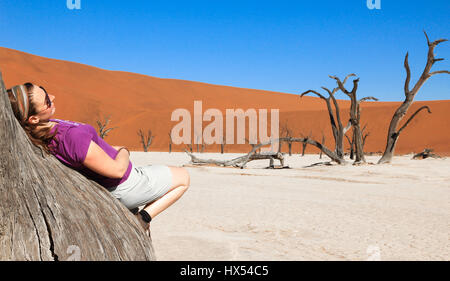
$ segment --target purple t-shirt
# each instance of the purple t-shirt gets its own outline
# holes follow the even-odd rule
[[[118,185],[126,180],[131,172],[132,166],[131,162],[129,162],[128,168],[123,177],[118,179],[105,177],[89,169],[82,164],[86,156],[91,140],[101,147],[112,159],[116,158],[118,152],[101,138],[99,136],[96,131],[91,125],[70,121],[55,119],[51,119],[49,120],[58,123],[52,128],[52,134],[57,127],[57,133],[55,137],[59,141],[58,145],[53,139],[50,143],[50,147],[56,148],[53,154],[64,164],[78,171],[88,178],[95,181],[106,188],[110,188]]]

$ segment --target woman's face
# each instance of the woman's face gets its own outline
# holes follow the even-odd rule
[[[56,109],[54,101],[56,97],[48,93],[48,99],[52,102],[50,107],[47,100],[47,95],[45,91],[41,87],[34,85],[32,98],[31,96],[31,101],[34,105],[36,109],[37,114],[30,116],[28,120],[32,123],[38,123],[39,120],[44,121],[48,121],[54,114]]]

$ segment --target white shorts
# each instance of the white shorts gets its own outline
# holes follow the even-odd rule
[[[119,185],[114,190],[110,191],[112,195],[125,205],[128,209],[132,210],[144,205],[151,203],[162,197],[164,195],[169,191],[172,185],[172,174],[170,168],[165,165],[147,165],[149,166],[133,167],[127,180]]]

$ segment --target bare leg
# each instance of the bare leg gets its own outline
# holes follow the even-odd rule
[[[172,173],[172,185],[171,189],[167,193],[157,200],[145,206],[144,210],[148,212],[152,218],[153,218],[166,209],[179,199],[187,190],[190,184],[190,179],[188,171],[185,168],[169,166]]]

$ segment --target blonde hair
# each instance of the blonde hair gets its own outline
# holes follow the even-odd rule
[[[7,91],[13,112],[15,116],[33,144],[43,149],[46,153],[51,154],[54,148],[49,147],[50,143],[53,139],[57,142],[55,136],[57,133],[57,129],[51,134],[51,125],[49,121],[45,121],[39,120],[38,124],[32,124],[27,121],[29,117],[38,113],[35,103],[33,101],[33,90],[36,86],[29,82],[22,85],[15,86]],[[15,93],[17,89],[21,89],[26,92],[19,94]]]

